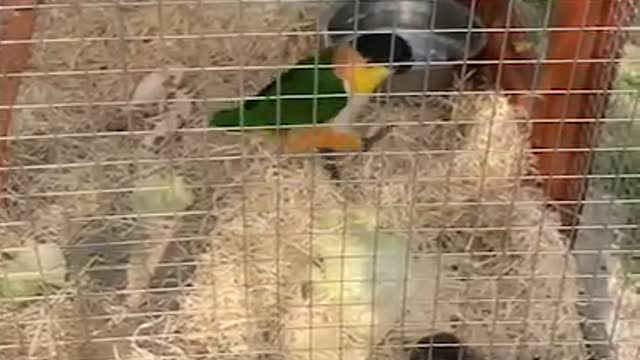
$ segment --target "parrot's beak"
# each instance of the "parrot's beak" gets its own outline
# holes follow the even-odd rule
[[[350,82],[353,78],[354,69],[359,66],[367,63],[366,59],[362,57],[359,53],[349,46],[343,45],[339,46],[334,53],[332,61],[333,65],[337,65],[334,69],[334,71],[338,77],[342,79]]]

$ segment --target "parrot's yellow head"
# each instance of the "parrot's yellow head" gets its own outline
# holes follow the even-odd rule
[[[408,71],[411,67],[410,65],[388,64],[400,62],[412,62],[412,51],[407,42],[398,36],[392,41],[392,34],[368,34],[357,37],[356,46],[342,45],[337,47],[333,57],[333,64],[338,65],[334,70],[337,76],[347,82],[350,92],[357,93],[373,93],[389,76],[393,72],[400,73]],[[368,65],[375,62],[377,65]]]

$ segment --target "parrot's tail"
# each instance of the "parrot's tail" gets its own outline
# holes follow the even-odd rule
[[[213,114],[209,119],[208,123],[210,127],[240,127],[240,112],[238,108],[233,109],[227,109],[219,111]]]
[[[232,109],[227,109],[219,111],[211,116],[209,120],[209,127],[241,127],[241,119],[240,108],[234,108]],[[258,119],[249,112],[245,110],[244,117],[244,121],[243,125],[246,127],[262,126],[266,125]]]

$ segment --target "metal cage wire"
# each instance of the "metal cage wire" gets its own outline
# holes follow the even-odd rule
[[[419,352],[420,341],[437,332],[453,333],[470,351],[465,358],[613,358],[624,360],[638,356],[640,233],[640,157],[638,105],[636,2],[628,0],[454,0],[484,22],[484,28],[436,28],[436,21],[414,33],[466,33],[465,50],[473,33],[485,33],[488,42],[478,56],[413,63],[422,66],[455,65],[464,71],[448,89],[427,90],[428,70],[422,90],[391,91],[395,77],[370,100],[356,127],[361,132],[392,124],[364,154],[286,154],[245,126],[233,133],[207,125],[212,112],[253,98],[272,79],[280,90],[287,79],[280,75],[303,57],[317,53],[327,32],[319,24],[327,9],[347,1],[142,0],[138,1],[8,0],[0,4],[0,104],[2,176],[0,311],[0,359],[219,359],[227,356],[306,358],[450,358],[431,342],[432,352]],[[317,70],[313,87],[313,119],[304,120],[319,134],[328,134],[318,119],[319,98],[346,96],[320,93]],[[388,288],[376,277],[393,273],[402,279]],[[321,253],[337,238],[333,256]],[[348,230],[352,214],[361,232]],[[358,268],[368,280],[350,278]],[[277,95],[277,101],[304,96]],[[288,110],[279,104],[276,117]]]

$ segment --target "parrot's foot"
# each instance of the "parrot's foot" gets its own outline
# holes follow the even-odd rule
[[[381,140],[392,130],[393,126],[391,125],[387,125],[380,128],[373,134],[362,141],[363,144],[362,149],[363,152],[369,152],[374,145]]]
[[[330,179],[336,181],[340,181],[341,175],[340,169],[335,155],[331,155],[337,153],[333,149],[325,148],[321,148],[317,150],[322,156],[325,161],[324,166],[325,170],[329,173]]]

